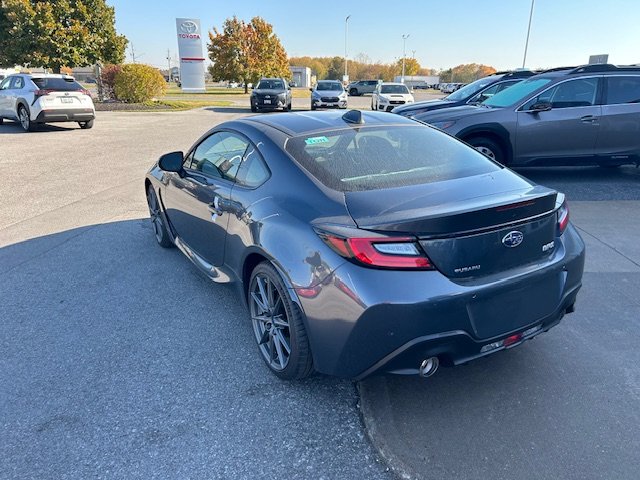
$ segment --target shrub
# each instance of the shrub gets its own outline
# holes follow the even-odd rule
[[[122,66],[120,65],[108,64],[103,67],[101,71],[101,78],[103,90],[103,94],[107,97],[113,99],[117,99],[114,88],[115,86],[115,79],[117,75],[121,70]]]
[[[154,97],[161,96],[166,91],[166,82],[163,76],[158,69],[144,64],[127,64],[122,66],[120,72],[115,75],[115,80],[114,89],[117,99],[131,103],[140,103],[148,101]]]

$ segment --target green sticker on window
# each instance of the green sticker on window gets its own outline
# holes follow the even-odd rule
[[[305,143],[308,145],[313,145],[323,143],[328,143],[329,141],[327,137],[325,136],[320,136],[318,137],[312,137],[305,139]]]

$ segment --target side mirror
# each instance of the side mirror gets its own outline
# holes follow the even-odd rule
[[[313,88],[309,88],[309,91],[313,92]]]
[[[535,103],[530,109],[529,111],[535,113],[547,111],[549,111],[552,109],[552,105],[550,103],[544,102],[538,102],[540,103]]]
[[[164,171],[171,172],[181,172],[184,159],[184,153],[180,151],[175,151],[162,155],[159,159],[158,164],[159,168]]]

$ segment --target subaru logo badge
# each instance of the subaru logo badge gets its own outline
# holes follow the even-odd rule
[[[514,248],[518,246],[522,243],[524,237],[522,232],[518,231],[511,231],[502,238],[502,242],[505,246],[510,248]]]

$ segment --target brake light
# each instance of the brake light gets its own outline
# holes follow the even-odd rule
[[[387,238],[383,237],[367,238],[345,238],[323,233],[321,237],[335,252],[344,257],[372,267],[396,269],[407,269],[434,270],[433,265],[415,240],[409,237],[397,237]]]
[[[557,212],[557,219],[558,231],[559,235],[562,235],[566,228],[569,222],[569,212],[568,205],[565,200]]]
[[[34,93],[35,98],[45,96],[52,92],[54,90],[41,89],[37,89],[39,90],[35,90]]]

